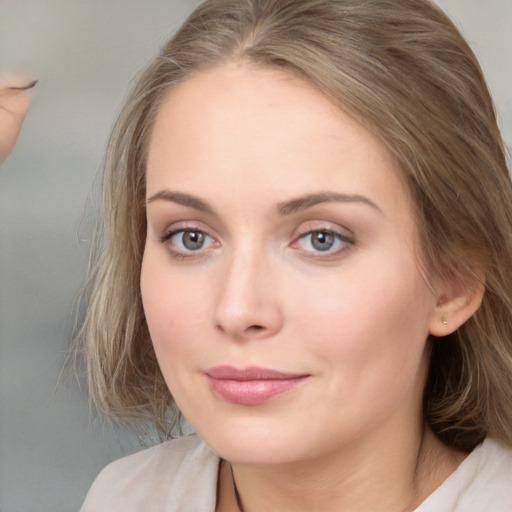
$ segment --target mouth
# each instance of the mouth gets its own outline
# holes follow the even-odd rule
[[[282,372],[266,368],[256,367],[251,367],[240,369],[229,366],[216,366],[205,371],[210,389],[214,395],[222,400],[239,405],[258,405],[271,400],[282,394],[292,390],[307,380],[311,376],[307,374],[299,374]]]

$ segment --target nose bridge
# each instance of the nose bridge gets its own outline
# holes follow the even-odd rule
[[[225,270],[222,274],[215,314],[215,323],[220,330],[235,337],[262,337],[271,335],[279,330],[282,324],[280,303],[274,285],[272,262],[266,250],[255,240],[248,239],[235,246],[226,257]]]

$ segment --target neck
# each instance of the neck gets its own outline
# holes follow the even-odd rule
[[[397,439],[397,443],[379,444],[377,439],[374,445],[353,448],[341,454],[333,453],[318,460],[310,460],[281,466],[246,466],[238,464],[226,465],[221,471],[219,482],[219,498],[224,495],[225,501],[219,500],[217,512],[259,512],[265,510],[296,511],[331,511],[361,512],[369,510],[376,512],[393,510],[407,512],[413,510],[454,471],[464,457],[438,441],[429,429],[422,429],[418,436],[409,440]]]

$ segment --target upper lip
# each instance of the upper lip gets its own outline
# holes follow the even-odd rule
[[[261,367],[253,366],[242,368],[238,368],[230,366],[218,366],[207,369],[204,373],[211,378],[225,380],[237,380],[241,381],[262,380],[280,380],[295,379],[308,376],[306,373],[290,373]]]

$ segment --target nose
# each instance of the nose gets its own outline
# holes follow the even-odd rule
[[[230,259],[226,264],[226,270],[223,274],[216,305],[214,321],[216,328],[235,340],[243,340],[255,338],[268,338],[279,332],[283,324],[282,311],[275,276],[275,270],[263,256],[256,251],[245,250],[232,255]]]

